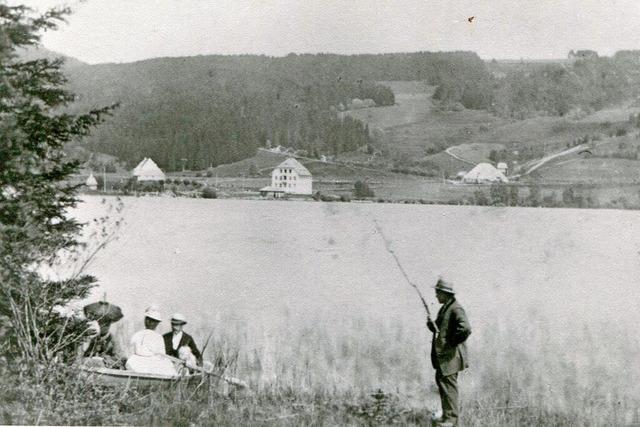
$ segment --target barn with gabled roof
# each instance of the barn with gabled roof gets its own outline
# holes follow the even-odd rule
[[[148,181],[163,181],[167,178],[164,173],[151,158],[145,158],[133,169],[133,175],[139,182]]]

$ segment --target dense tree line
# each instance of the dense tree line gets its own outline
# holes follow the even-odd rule
[[[609,58],[592,58],[583,60],[578,60],[571,64],[549,64],[533,68],[521,68],[509,72],[504,79],[500,80],[494,93],[492,109],[500,115],[516,118],[524,118],[531,115],[542,113],[562,116],[574,109],[589,111],[598,110],[608,105],[625,99],[637,83],[630,79],[624,67],[616,60]]]
[[[329,54],[307,55],[290,55],[278,58],[251,55],[229,56],[205,56],[182,58],[162,58],[127,64],[105,64],[73,67],[69,71],[72,90],[78,94],[77,109],[118,102],[120,106],[113,119],[98,129],[91,137],[90,145],[94,150],[114,155],[132,165],[144,157],[152,157],[160,166],[169,170],[179,169],[184,158],[189,169],[200,169],[249,157],[260,147],[269,143],[308,151],[308,155],[349,151],[369,143],[369,133],[365,124],[339,114],[354,98],[371,99],[379,106],[395,104],[395,96],[389,88],[376,82],[387,80],[425,80],[436,85],[452,79],[462,81],[488,78],[486,67],[477,55],[463,52],[445,53],[420,53],[407,54],[359,55],[346,56]],[[463,96],[470,97],[468,90]]]
[[[468,108],[485,108],[499,116],[520,119],[538,115],[549,115],[562,116],[574,112],[583,114],[601,109],[609,105],[617,103],[637,94],[640,81],[640,53],[633,51],[618,52],[613,58],[592,56],[571,61],[552,63],[522,63],[507,65],[492,62],[488,67],[490,71],[499,71],[492,76],[461,74],[461,80],[453,76],[438,87],[435,97],[447,102],[459,102]]]
[[[254,154],[257,147],[269,144],[305,150],[309,153],[336,153],[353,150],[369,142],[368,129],[360,122],[347,117],[340,117],[338,112],[354,98],[371,98],[380,106],[395,103],[393,92],[388,88],[342,72],[338,67],[324,67],[322,61],[313,56],[303,57],[272,58],[256,56],[167,58],[120,65],[111,64],[79,67],[70,71],[71,87],[80,95],[75,107],[80,109],[105,103],[119,102],[120,106],[114,117],[91,136],[90,145],[95,150],[115,155],[133,165],[145,156],[154,158],[161,167],[171,170],[179,168],[185,158],[187,168],[200,169],[245,158]]]
[[[521,119],[537,115],[564,115],[577,111],[594,111],[627,98],[636,92],[640,79],[638,51],[624,51],[611,58],[597,56],[558,63],[487,63],[471,52],[384,54],[377,55],[293,54],[278,58],[252,55],[161,58],[126,64],[77,65],[69,69],[71,89],[80,96],[74,107],[79,110],[119,102],[120,106],[113,119],[98,129],[91,138],[90,145],[95,150],[117,156],[132,166],[145,156],[154,158],[160,166],[169,170],[179,169],[185,158],[187,168],[196,170],[253,156],[257,147],[280,145],[306,151],[308,155],[335,154],[356,149],[370,142],[368,129],[363,124],[340,113],[354,98],[371,99],[378,105],[391,105],[396,101],[393,92],[380,81],[389,80],[420,80],[437,87],[433,97],[445,106],[461,105],[471,109],[486,109],[500,116]]]

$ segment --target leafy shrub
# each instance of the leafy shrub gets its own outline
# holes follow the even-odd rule
[[[504,206],[508,205],[509,199],[509,194],[507,186],[497,183],[493,183],[490,188],[490,192],[491,204],[495,206]]]
[[[389,425],[397,423],[401,418],[402,413],[399,409],[398,398],[394,396],[384,393],[380,388],[378,391],[371,395],[371,399],[359,405],[355,405],[348,407],[348,411],[353,415],[363,419],[369,425]]]
[[[252,163],[251,163],[248,169],[248,176],[253,177],[257,176],[259,175],[259,171],[256,165]]]
[[[528,204],[530,206],[531,206],[535,207],[540,206],[541,200],[541,191],[539,186],[535,185],[529,187]]]
[[[628,132],[626,128],[617,128],[615,132],[615,136],[618,137],[627,135]]]
[[[217,193],[214,188],[208,187],[204,187],[206,188],[203,188],[201,193],[201,197],[207,199],[216,199],[217,197]]]
[[[485,206],[489,204],[489,200],[485,194],[482,190],[476,190],[474,193],[474,204],[478,205]]]
[[[372,197],[376,196],[375,195],[372,189],[368,185],[367,183],[359,180],[355,182],[354,187],[353,194],[356,199],[362,199]]]

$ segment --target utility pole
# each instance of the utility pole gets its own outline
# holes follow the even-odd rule
[[[106,167],[103,163],[103,192],[107,193],[106,192]]]

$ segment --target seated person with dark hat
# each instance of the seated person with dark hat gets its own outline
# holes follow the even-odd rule
[[[198,349],[196,343],[190,335],[183,331],[183,327],[187,322],[185,316],[179,313],[175,313],[171,319],[171,325],[172,331],[165,334],[163,336],[165,347],[165,351],[167,355],[179,358],[184,361],[188,365],[193,364],[193,360],[194,358],[198,366],[202,365],[202,355]]]
[[[120,308],[105,301],[100,301],[84,307],[84,313],[89,325],[89,334],[87,340],[81,343],[79,351],[81,357],[92,359],[94,364],[101,364],[109,368],[124,368],[124,364],[126,360],[124,353],[117,343],[110,331],[110,326],[122,318],[123,314]]]

